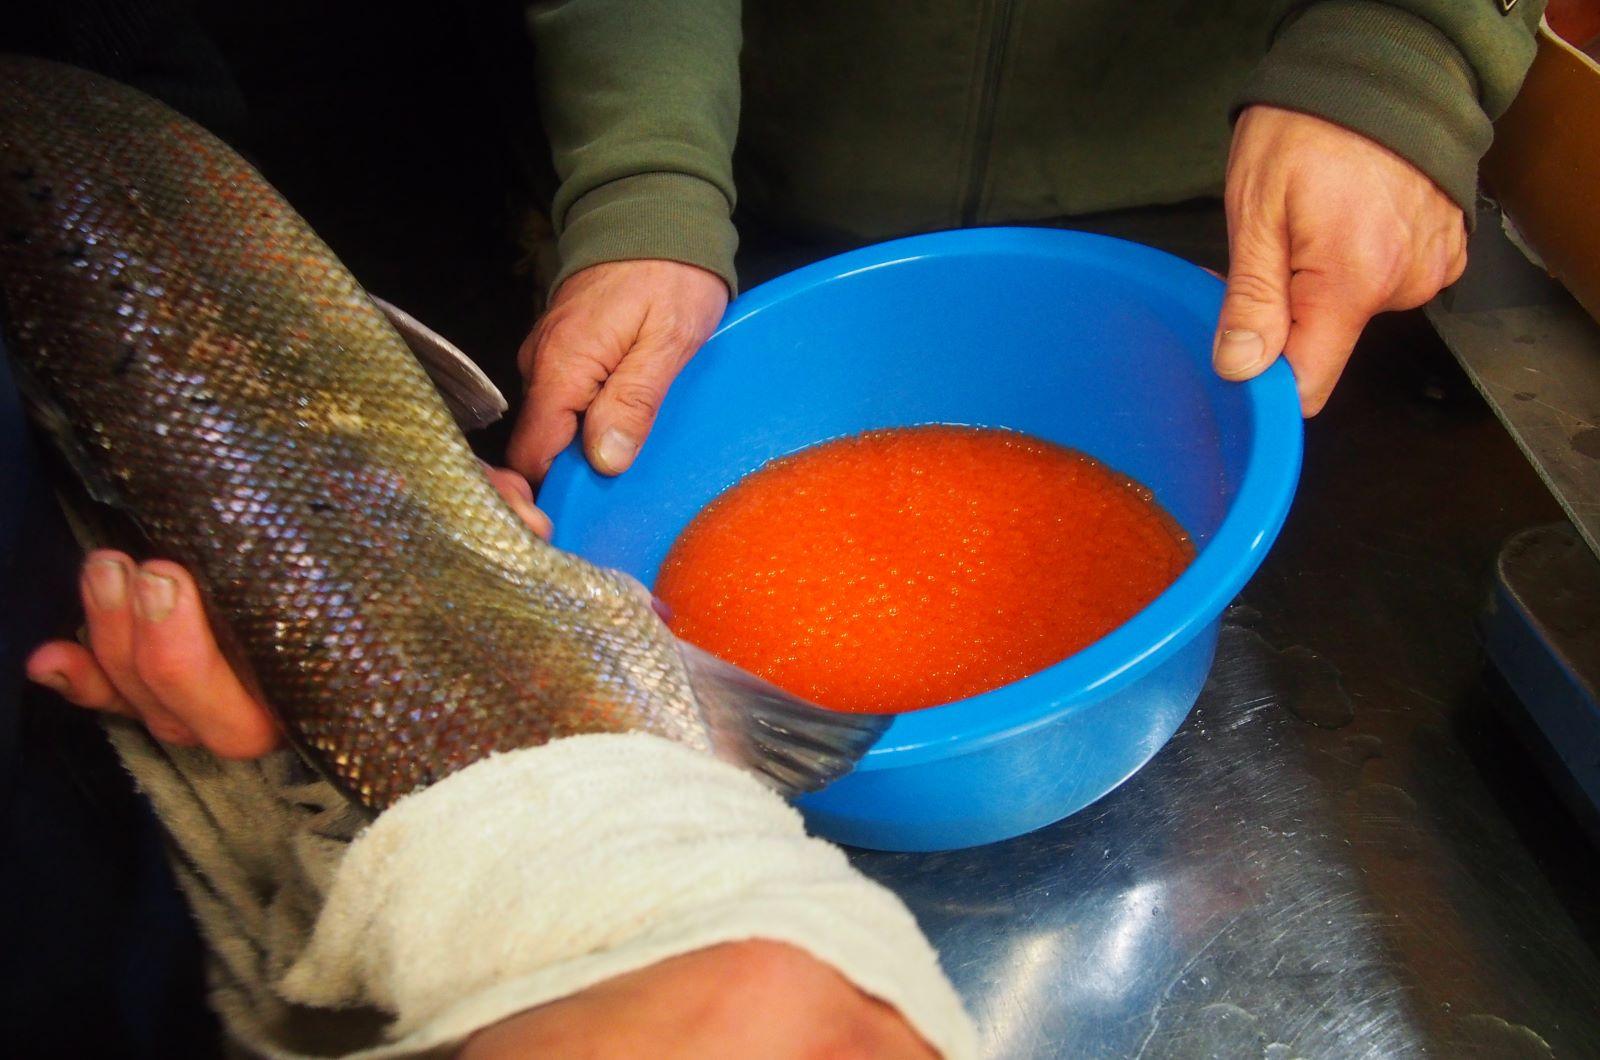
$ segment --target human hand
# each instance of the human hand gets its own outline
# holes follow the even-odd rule
[[[823,1056],[848,1060],[930,1060],[936,1055],[893,1008],[862,993],[836,971],[799,949],[776,942],[752,940],[707,948],[605,981],[577,994],[519,1014],[475,1034],[458,1055],[461,1060],[504,1060],[532,1056],[580,1056],[596,1060],[627,1060],[644,1055],[666,1060],[691,1060],[711,1056],[763,1057],[767,1060],[796,1060]]]
[[[1226,181],[1226,206],[1230,238],[1230,271],[1214,347],[1215,370],[1226,379],[1241,381],[1262,373],[1282,352],[1293,368],[1304,414],[1311,417],[1323,408],[1367,322],[1379,312],[1419,307],[1460,276],[1466,265],[1466,232],[1462,210],[1432,180],[1401,157],[1359,134],[1317,117],[1259,104],[1244,111],[1235,128]]]
[[[717,327],[728,302],[728,289],[719,276],[697,267],[666,260],[634,260],[598,264],[572,274],[556,291],[549,308],[522,345],[517,358],[528,392],[508,449],[510,466],[538,482],[553,460],[575,437],[582,414],[584,449],[592,466],[603,474],[619,474],[630,466],[649,432],[672,380]]]
[[[86,557],[80,582],[90,645],[65,640],[48,642],[36,649],[25,664],[28,678],[53,689],[76,705],[136,718],[159,740],[182,746],[202,745],[224,758],[252,758],[268,753],[281,743],[281,734],[270,710],[243,683],[222,654],[206,618],[195,582],[180,565],[160,559],[139,564],[121,552],[98,550]],[[524,478],[506,469],[485,468],[492,482],[516,513],[541,537],[550,536],[550,521],[533,506],[531,489]]]

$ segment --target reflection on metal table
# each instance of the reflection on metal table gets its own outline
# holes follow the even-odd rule
[[[1600,862],[1498,716],[1509,697],[1484,671],[1472,624],[1498,543],[1521,526],[1558,517],[1552,500],[1422,322],[1413,314],[1378,326],[1325,418],[1311,424],[1303,495],[1276,551],[1227,621],[1209,687],[1182,730],[1147,767],[1096,805],[1053,827],[1000,845],[933,855],[856,853],[855,864],[902,895],[925,926],[979,1024],[986,1055],[994,1057],[1318,1057],[1456,1055],[1527,1057],[1600,1055],[1600,905],[1592,882]]]
[[[1470,247],[1474,263],[1460,283],[1427,308],[1429,319],[1560,503],[1592,550],[1600,557],[1600,326],[1557,282],[1527,260],[1508,239],[1500,211],[1485,202]]]

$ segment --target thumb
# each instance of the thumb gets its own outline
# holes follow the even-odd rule
[[[586,414],[583,423],[584,447],[594,469],[606,475],[619,475],[631,465],[648,435],[673,380],[697,349],[698,343],[689,338],[660,344],[639,343],[626,356],[607,380]]]
[[[1247,221],[1230,234],[1230,271],[1213,348],[1213,361],[1216,372],[1225,379],[1241,382],[1260,374],[1279,356],[1287,340],[1291,321],[1289,290],[1291,276],[1289,239],[1286,227],[1273,230]]]
[[[613,365],[619,361],[629,339],[617,336],[616,343],[587,320],[575,323],[540,324],[523,348],[532,350],[526,398],[506,449],[511,468],[534,482],[541,481],[555,459],[577,433],[580,415],[596,396]]]

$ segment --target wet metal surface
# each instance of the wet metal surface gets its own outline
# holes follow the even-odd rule
[[[856,864],[903,895],[929,932],[979,1023],[988,1057],[1576,1057],[1600,1055],[1600,961],[1597,956],[1596,856],[1496,715],[1505,694],[1486,681],[1472,625],[1497,545],[1510,531],[1556,512],[1537,478],[1417,318],[1381,325],[1324,421],[1312,423],[1303,493],[1279,547],[1227,619],[1210,685],[1185,726],[1151,764],[1095,806],[1042,832],[986,848],[932,855],[856,854]]]
[[[1506,1056],[1576,1055],[1600,1042],[1600,964],[1533,878],[1511,879],[1528,868],[1487,845],[1480,866],[1458,862],[1411,790],[1389,779],[1384,738],[1320,725],[1328,704],[1346,701],[1322,659],[1303,649],[1276,650],[1259,632],[1234,621],[1225,629],[1211,685],[1189,721],[1156,761],[1095,808],[1036,835],[981,850],[926,856],[861,855],[858,863],[906,897],[925,925],[981,1025],[988,1056],[1411,1056],[1471,1047]],[[1432,760],[1428,787],[1448,778],[1449,762]],[[1296,715],[1301,701],[1311,704],[1314,723]]]
[[[1600,557],[1600,326],[1558,284],[1519,256],[1484,245],[1491,240],[1506,243],[1497,212],[1483,211],[1474,238],[1474,263],[1461,291],[1428,307],[1430,320],[1559,501],[1592,550]]]

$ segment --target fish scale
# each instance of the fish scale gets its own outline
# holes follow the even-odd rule
[[[296,746],[355,798],[375,810],[486,755],[580,733],[646,731],[743,763],[787,791],[814,787],[846,770],[883,727],[838,720],[677,643],[635,582],[547,546],[527,529],[494,490],[422,367],[351,275],[287,203],[231,149],[163,105],[122,85],[68,66],[6,56],[0,59],[0,271],[9,343],[31,404],[94,496],[132,516],[156,550],[189,566]]]
[[[235,152],[159,102],[97,75],[49,62],[0,56],[0,279],[6,334],[30,407],[95,498],[129,514],[154,549],[193,570],[210,609],[298,749],[359,802],[376,810],[487,755],[587,732],[650,732],[744,765],[786,794],[816,788],[849,769],[882,731],[887,719],[824,712],[673,639],[637,582],[546,546],[496,494],[422,367],[352,276],[281,197]]]

